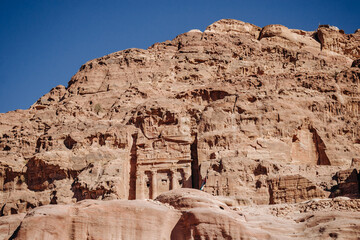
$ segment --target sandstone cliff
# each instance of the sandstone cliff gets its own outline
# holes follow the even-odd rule
[[[360,31],[348,35],[332,26],[322,25],[314,32],[291,29],[280,25],[268,25],[263,28],[236,20],[224,19],[209,25],[204,32],[193,30],[178,36],[174,40],[155,44],[147,49],[128,49],[86,62],[70,81],[67,87],[58,86],[42,97],[29,110],[18,110],[0,115],[0,184],[1,216],[10,220],[0,221],[0,232],[9,237],[21,221],[21,226],[15,234],[21,239],[28,239],[36,233],[39,239],[109,239],[143,238],[162,239],[235,238],[265,238],[292,237],[290,232],[297,232],[294,237],[307,239],[315,231],[314,237],[339,236],[344,238],[357,236],[357,229],[348,228],[327,230],[332,223],[314,231],[314,226],[330,216],[321,211],[311,220],[307,219],[297,224],[293,215],[285,224],[295,224],[292,230],[282,234],[278,226],[269,227],[270,222],[280,217],[269,210],[273,204],[287,204],[288,208],[298,209],[309,199],[348,197],[343,201],[353,209],[337,209],[339,216],[359,227],[358,201],[353,199],[359,198],[360,140],[359,112],[360,104]],[[206,180],[203,192],[211,194],[201,198],[208,199],[212,195],[225,205],[211,210],[212,200],[205,201],[203,207],[182,205],[175,197],[160,197],[162,193],[183,188],[199,189]],[[270,212],[263,222],[264,230],[240,217],[247,208],[241,206],[263,208]],[[96,235],[115,225],[120,229],[112,235]],[[136,228],[140,218],[149,224]],[[95,201],[78,202],[85,199],[110,200],[105,202]],[[55,203],[62,206],[36,207]],[[120,212],[129,217],[116,219]],[[310,224],[308,232],[304,231],[304,224]],[[144,213],[133,215],[140,207]],[[98,220],[93,214],[102,216],[104,220]],[[164,221],[167,226],[157,230]],[[76,224],[73,215],[82,223]],[[334,200],[321,201],[325,205]],[[128,228],[131,221],[135,229]],[[45,224],[35,227],[39,221]],[[50,229],[45,223],[53,224]]]

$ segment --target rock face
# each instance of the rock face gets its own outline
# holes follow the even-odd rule
[[[148,200],[112,200],[108,201],[92,200],[86,200],[72,205],[49,205],[40,207],[30,211],[23,220],[11,239],[35,239],[44,240],[59,239],[63,240],[72,239],[84,240],[89,239],[238,239],[307,239],[311,238],[328,239],[336,237],[340,239],[355,239],[360,233],[358,226],[360,222],[359,212],[360,208],[360,200],[341,199],[314,201],[285,206],[271,205],[265,205],[254,207],[233,208],[228,206],[209,194],[192,189],[178,189],[157,196],[156,201]]]
[[[344,196],[359,198],[359,176],[360,138],[359,119],[360,97],[359,83],[360,33],[346,34],[335,27],[323,25],[313,32],[292,29],[279,25],[269,25],[262,28],[238,20],[224,19],[211,24],[204,32],[193,30],[178,36],[173,40],[155,44],[147,49],[129,49],[92,60],[83,65],[66,86],[58,86],[42,97],[29,109],[0,114],[0,190],[1,216],[25,213],[38,206],[53,204],[69,204],[62,207],[41,207],[42,211],[50,211],[51,221],[36,211],[24,218],[19,234],[23,238],[29,238],[36,214],[45,222],[53,221],[55,229],[64,229],[66,236],[48,235],[54,238],[69,238],[69,222],[75,209],[80,209],[91,226],[95,224],[85,206],[75,202],[87,199],[106,200],[123,199],[119,201],[89,205],[104,214],[116,214],[105,212],[105,205],[110,203],[117,209],[128,205],[134,211],[145,202],[136,200],[134,206],[124,200],[160,198],[162,193],[183,188],[200,188],[232,207],[248,205],[293,204],[312,199]],[[163,200],[175,208],[176,222],[158,235],[148,235],[158,239],[172,236],[180,239],[246,236],[263,239],[277,234],[261,231],[255,235],[237,219],[237,213],[223,213],[219,207],[210,210],[195,206]],[[120,230],[109,235],[124,238],[141,237],[122,232],[127,225],[122,221],[111,223],[109,219],[104,219],[102,224],[91,230],[89,236],[99,240],[96,231],[106,225],[117,224]],[[146,203],[146,209],[160,215],[161,210]],[[64,228],[55,224],[58,218],[62,219]],[[164,221],[147,216],[149,221]],[[135,214],[131,221],[137,222]],[[188,208],[185,213],[182,204]],[[43,232],[49,232],[44,225]]]
[[[356,32],[353,34],[344,34],[344,31],[340,30],[336,27],[327,25],[320,25],[317,32],[317,36],[321,44],[323,49],[327,49],[341,54],[348,55],[352,57],[359,58],[360,56],[360,47],[359,43],[360,37],[360,33]]]
[[[176,224],[180,214],[168,207],[150,202],[135,200],[136,201],[120,200],[103,201],[87,200],[74,205],[61,206],[61,205],[54,206],[50,205],[42,207],[30,212],[22,222],[16,237],[18,239],[82,239],[170,239],[171,231]]]
[[[298,175],[296,176],[284,176],[272,179],[269,180],[269,186],[270,204],[288,203],[292,203],[301,202],[308,199],[319,198],[325,198],[325,193],[307,179]]]

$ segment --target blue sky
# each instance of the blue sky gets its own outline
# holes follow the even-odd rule
[[[239,1],[223,0],[219,1],[207,0],[154,1],[98,0],[0,0],[0,112],[5,112],[17,109],[26,109],[52,88],[60,84],[67,86],[69,80],[86,61],[117,51],[133,47],[146,48],[154,43],[172,39],[177,35],[192,29],[204,30],[210,24],[220,19],[231,18],[249,22],[261,27],[270,24],[281,24],[291,28],[307,30],[315,30],[319,24],[329,24],[337,26],[347,33],[353,33],[360,25],[360,0],[299,1],[295,0],[279,1]]]

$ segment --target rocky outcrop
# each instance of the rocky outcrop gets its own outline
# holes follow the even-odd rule
[[[22,221],[26,214],[24,213],[20,214],[19,214],[8,216],[4,216],[0,217],[0,238],[3,239],[13,239],[15,238],[20,226],[21,222]]]
[[[186,229],[178,238],[197,238],[204,235],[210,238],[247,234],[256,238],[267,238],[274,233],[262,232],[255,236],[233,213],[222,214],[224,206],[215,201],[222,201],[233,207],[256,205],[293,204],[312,199],[343,196],[359,198],[359,175],[356,160],[360,157],[359,100],[360,69],[356,66],[359,55],[359,31],[351,35],[330,26],[321,26],[315,31],[309,32],[271,24],[262,28],[238,20],[224,19],[211,24],[204,32],[193,30],[161,43],[157,43],[146,49],[128,49],[86,62],[71,79],[67,87],[57,86],[42,97],[29,110],[18,110],[0,115],[0,202],[4,216],[28,212],[37,207],[52,204],[68,205],[61,215],[68,216],[77,202],[88,199],[105,200],[124,200],[157,199],[173,206],[179,216],[174,229]],[[216,207],[206,210],[175,195],[160,198],[162,193],[179,189],[202,187],[203,191],[217,197],[202,204]],[[207,234],[205,230],[210,228],[215,230]],[[201,222],[209,219],[206,226]]]
[[[360,174],[358,173],[357,169],[349,169],[345,170],[342,170],[336,173],[334,177],[337,182],[337,185],[333,187],[333,191],[332,196],[346,196],[358,198],[360,197],[360,186],[359,182],[360,178]]]
[[[356,32],[353,34],[345,34],[343,30],[339,30],[337,27],[328,25],[320,25],[317,31],[317,37],[319,40],[323,49],[330,50],[337,53],[347,55],[355,59],[360,57],[360,43],[359,45],[360,33]]]
[[[312,183],[308,180],[298,175],[292,176],[286,176],[269,180],[270,204],[289,203],[294,203],[301,202],[308,199],[321,198],[325,197],[325,193]]]
[[[41,207],[36,210],[29,213],[21,223],[20,229],[16,234],[16,239],[80,239],[169,239],[172,229],[175,225],[179,217],[177,212],[168,207],[151,202],[141,201],[124,201],[120,200],[102,201],[87,200],[74,205],[64,206],[58,205]]]
[[[178,189],[159,195],[156,200],[113,200],[109,201],[87,200],[72,205],[50,205],[37,208],[28,212],[24,219],[22,214],[16,224],[8,220],[13,216],[3,217],[7,224],[14,224],[9,230],[13,231],[10,239],[63,239],[168,239],[271,239],[305,239],[314,238],[318,239],[327,238],[354,239],[360,233],[358,228],[354,227],[360,223],[359,215],[360,201],[346,198],[336,198],[332,200],[321,200],[311,201],[290,205],[273,205],[238,207],[230,207],[209,194],[192,189]]]

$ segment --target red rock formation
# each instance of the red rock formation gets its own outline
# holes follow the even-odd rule
[[[322,239],[337,236],[338,238],[353,239],[360,233],[359,228],[353,227],[359,225],[359,218],[360,200],[341,199],[309,201],[291,205],[266,205],[253,207],[231,208],[219,201],[215,197],[200,191],[191,189],[178,189],[159,195],[157,201],[147,200],[113,200],[109,201],[89,200],[69,205],[53,205],[43,206],[30,211],[22,221],[20,215],[18,221],[22,223],[13,234],[11,239],[37,239],[41,240],[56,239],[76,239],[80,240],[85,239],[198,239],[203,238],[212,239]],[[14,216],[2,217],[9,221],[1,226],[13,223],[8,219]]]
[[[151,202],[141,201],[111,200],[113,201],[95,201],[87,200],[74,205],[64,206],[45,206],[29,213],[27,217],[22,221],[21,226],[16,236],[16,239],[79,239],[169,239],[173,228],[180,216],[177,212],[168,207]]]
[[[58,86],[42,97],[29,110],[18,110],[0,115],[0,193],[2,216],[26,212],[35,207],[50,204],[71,204],[86,199],[108,200],[117,199],[154,199],[166,191],[184,188],[200,188],[206,180],[204,191],[222,199],[231,206],[262,204],[295,203],[321,197],[349,196],[357,199],[359,192],[359,175],[353,160],[360,157],[359,100],[360,70],[358,66],[360,38],[359,33],[347,34],[331,26],[321,26],[314,32],[290,29],[280,25],[269,25],[262,28],[241,21],[226,19],[211,24],[204,32],[193,30],[178,36],[173,40],[155,44],[147,49],[128,49],[86,62],[72,78],[67,87]],[[234,228],[241,225],[233,213],[222,215],[219,209],[208,211],[195,208],[183,214],[178,226],[187,230],[179,238],[207,236],[211,238],[223,233],[223,237],[250,233],[245,226],[241,231]],[[218,222],[216,215],[226,224],[219,228],[214,227]],[[260,233],[254,237],[262,238],[270,235]],[[206,236],[208,228],[214,228],[213,232]],[[201,223],[209,218],[206,226]]]
[[[294,203],[301,202],[308,199],[321,198],[325,197],[325,193],[308,180],[298,175],[293,176],[286,176],[269,180],[270,204],[287,203]]]

